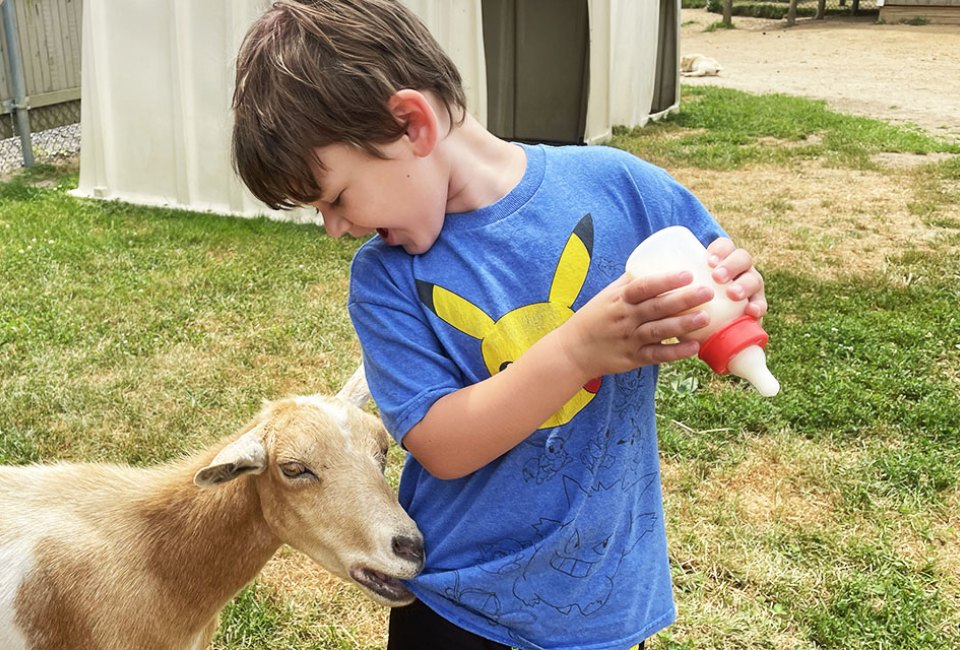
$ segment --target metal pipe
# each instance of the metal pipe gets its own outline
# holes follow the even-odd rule
[[[24,167],[30,167],[34,165],[28,107],[16,21],[14,13],[13,0],[0,0],[0,9],[2,13],[3,26],[5,35],[13,94],[12,106],[21,142],[21,150]]]

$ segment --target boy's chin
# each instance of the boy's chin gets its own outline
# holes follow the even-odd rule
[[[432,248],[436,241],[436,237],[425,241],[415,241],[399,242],[396,244],[402,246],[405,251],[406,252],[411,255],[420,255],[426,253]]]
[[[376,231],[379,236],[388,246],[395,247],[399,246],[403,248],[405,252],[411,255],[417,255],[425,253],[432,247],[435,242],[435,238],[429,241],[399,241],[398,236],[388,228],[377,228]]]
[[[376,231],[379,237],[389,246],[396,246],[400,244],[396,241],[396,237],[391,237],[391,231],[386,228],[377,228]]]

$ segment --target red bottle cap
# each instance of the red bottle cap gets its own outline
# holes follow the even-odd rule
[[[699,357],[710,366],[713,371],[719,374],[728,374],[728,361],[742,350],[752,345],[766,346],[769,337],[756,318],[744,315],[736,319],[723,328],[717,331],[701,343]]]

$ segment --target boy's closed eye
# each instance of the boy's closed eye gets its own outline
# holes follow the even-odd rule
[[[321,195],[319,198],[319,203],[331,207],[338,207],[341,203],[343,194],[343,190],[334,195],[330,198],[325,198]]]

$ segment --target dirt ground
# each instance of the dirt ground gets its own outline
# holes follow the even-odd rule
[[[705,32],[705,27],[719,20],[719,16],[702,9],[683,9],[682,13],[681,50],[682,54],[697,53],[715,58],[724,68],[718,77],[683,78],[684,83],[717,85],[758,93],[775,92],[826,100],[833,110],[899,122],[913,122],[933,134],[960,142],[960,25],[935,25],[877,24],[875,16],[858,18],[830,17],[825,20],[799,19],[796,26],[787,28],[785,21],[733,17],[736,29]]]
[[[785,22],[734,17],[735,30],[703,31],[720,17],[702,10],[682,10],[681,53],[700,53],[717,59],[723,68],[718,77],[682,78],[684,84],[713,84],[756,93],[774,92],[825,100],[833,110],[896,122],[916,124],[933,135],[960,142],[960,60],[956,56],[960,42],[960,26],[877,25],[874,18],[801,19],[794,28],[785,28]],[[761,269],[784,269],[828,278],[843,275],[866,276],[891,273],[891,259],[907,248],[924,248],[940,238],[942,233],[916,210],[918,182],[908,171],[950,155],[881,154],[875,158],[879,170],[837,169],[818,160],[804,161],[796,168],[758,166],[730,171],[677,168],[668,170],[699,197],[738,243],[752,252]],[[895,282],[911,283],[915,278],[890,278]],[[955,193],[960,186],[943,189]]]

